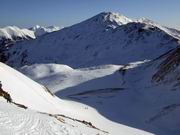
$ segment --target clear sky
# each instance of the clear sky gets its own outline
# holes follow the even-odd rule
[[[180,29],[180,0],[0,0],[0,28],[9,25],[15,25],[21,27],[28,27],[33,26],[37,24],[46,26],[51,25],[64,26],[68,26],[80,22],[101,12],[106,11],[118,12],[130,18],[136,18],[145,17],[160,23],[164,25]]]

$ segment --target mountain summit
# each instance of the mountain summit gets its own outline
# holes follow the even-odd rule
[[[88,21],[91,22],[96,22],[100,24],[108,26],[107,25],[114,27],[116,27],[123,24],[128,24],[126,23],[132,22],[132,20],[118,13],[108,12],[103,12],[87,20],[88,23]]]

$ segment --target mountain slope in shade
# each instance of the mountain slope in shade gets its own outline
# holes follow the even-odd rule
[[[29,29],[33,31],[36,37],[41,36],[45,34],[60,30],[62,28],[55,26],[44,27],[42,26],[37,25]]]
[[[28,65],[36,63],[56,63],[68,65],[75,68],[93,66],[104,64],[126,64],[130,62],[140,61],[145,60],[151,60],[174,48],[179,45],[179,40],[166,32],[155,25],[150,24],[146,23],[137,22],[133,22],[129,19],[123,16],[112,13],[101,13],[85,21],[67,28],[61,30],[44,36],[37,39],[31,42],[19,43],[11,49],[8,53],[9,58],[7,64],[12,66],[19,67],[24,65]]]

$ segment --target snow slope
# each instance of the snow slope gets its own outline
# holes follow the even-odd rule
[[[86,134],[77,130],[77,127],[76,129],[69,125],[59,121],[56,119],[47,115],[38,113],[31,110],[24,110],[12,105],[6,103],[1,101],[0,104],[0,134],[3,135],[28,135],[26,134],[33,135],[82,135],[80,134],[88,135],[88,133]]]
[[[21,43],[16,44],[8,53],[9,58],[6,63],[10,65],[15,67],[19,67],[25,65],[30,65],[36,63],[55,63],[68,65],[74,68],[94,66],[100,65],[111,64],[126,64],[130,62],[140,61],[147,60],[151,60],[174,48],[179,45],[179,40],[174,37],[158,27],[154,25],[145,23],[126,21],[125,17],[119,16],[118,17],[112,13],[102,13],[85,21],[67,28],[62,29],[62,30],[45,35],[31,42],[27,42]]]

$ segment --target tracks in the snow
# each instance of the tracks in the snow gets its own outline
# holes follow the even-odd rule
[[[1,134],[16,135],[23,135],[27,134],[34,135],[70,135],[70,134],[74,135],[74,131],[69,128],[66,126],[61,124],[53,118],[49,117],[48,119],[46,115],[36,113],[19,111],[18,112],[12,111],[8,112],[2,111],[0,111],[0,124]]]

